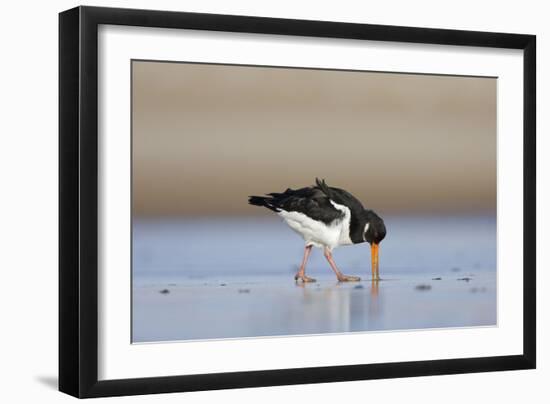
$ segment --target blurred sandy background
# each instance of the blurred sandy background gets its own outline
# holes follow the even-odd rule
[[[471,213],[490,213],[496,210],[496,79],[359,72],[133,61],[133,211],[135,216],[164,216],[265,215],[264,210],[247,206],[247,196],[311,185],[315,177],[326,178],[329,185],[348,189],[368,206],[382,214]]]

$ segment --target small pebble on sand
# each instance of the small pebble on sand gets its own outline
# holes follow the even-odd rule
[[[424,284],[420,284],[416,286],[415,289],[419,291],[426,291],[431,290],[431,285]]]
[[[159,291],[159,293],[164,294],[168,294],[171,292],[167,289],[163,289]]]

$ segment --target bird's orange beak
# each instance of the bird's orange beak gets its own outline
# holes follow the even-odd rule
[[[371,245],[371,256],[372,276],[372,280],[378,280],[380,279],[379,274],[379,244],[373,242]]]

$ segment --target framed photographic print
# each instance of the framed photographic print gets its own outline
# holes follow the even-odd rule
[[[60,279],[60,390],[79,398],[535,368],[535,36],[527,35],[159,11],[80,7],[60,13]]]

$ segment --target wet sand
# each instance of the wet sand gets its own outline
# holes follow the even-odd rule
[[[429,277],[390,277],[379,282],[364,281],[351,283],[339,283],[333,278],[319,278],[317,283],[297,284],[292,280],[280,277],[214,278],[195,279],[184,283],[142,285],[134,288],[133,342],[185,340],[315,334],[389,330],[403,330],[448,327],[490,326],[496,324],[496,284],[494,274],[471,274],[468,281],[459,276],[449,274],[436,281]]]

